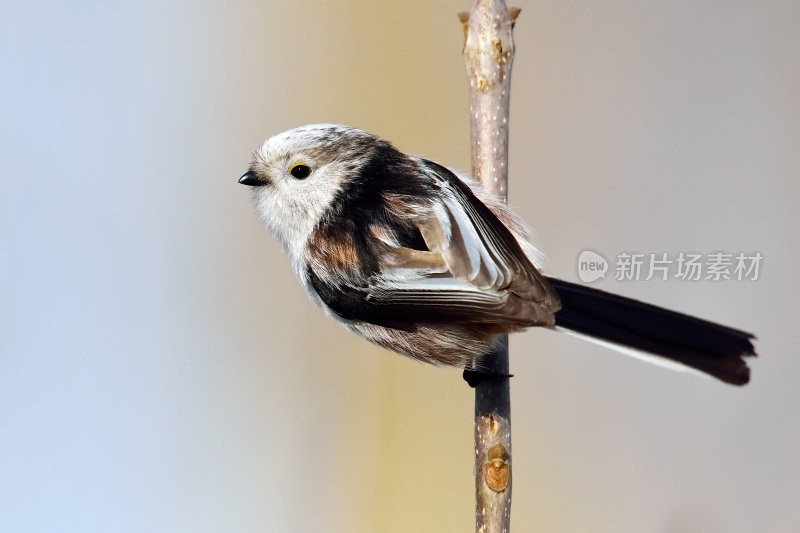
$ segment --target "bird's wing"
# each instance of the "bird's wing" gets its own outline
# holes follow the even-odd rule
[[[470,188],[449,170],[426,160],[424,164],[439,191],[426,211],[428,216],[414,219],[429,251],[421,251],[398,247],[389,252],[393,259],[393,269],[372,280],[367,298],[371,304],[380,308],[382,314],[395,312],[404,316],[409,312],[421,320],[428,321],[440,316],[454,320],[471,318],[475,321],[504,322],[532,325],[537,324],[552,325],[554,312],[560,308],[559,298],[546,280],[531,263],[512,233],[485,204],[476,197]]]
[[[411,280],[382,279],[371,285],[366,300],[373,314],[381,320],[389,320],[411,323],[466,323],[507,324],[517,326],[528,326],[540,323],[529,311],[529,303],[506,291],[495,291],[480,289],[460,280],[450,277],[435,277],[419,278]],[[367,318],[367,322],[375,322],[372,318]]]

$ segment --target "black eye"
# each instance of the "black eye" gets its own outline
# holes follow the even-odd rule
[[[290,173],[294,178],[299,179],[305,179],[310,175],[311,171],[310,167],[304,164],[299,163],[294,165],[290,168]]]

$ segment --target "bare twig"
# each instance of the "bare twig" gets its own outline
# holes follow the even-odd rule
[[[485,189],[507,199],[507,185],[508,128],[511,68],[514,54],[512,30],[520,10],[516,8],[507,9],[504,0],[475,0],[470,13],[460,13],[459,18],[464,26],[465,36],[464,54],[470,87],[470,116],[472,147],[472,172]],[[511,430],[509,381],[507,377],[486,380],[476,385],[475,408],[476,531],[480,533],[504,533],[509,531],[511,499]],[[508,340],[504,338],[500,348],[483,362],[481,369],[497,376],[508,376]]]

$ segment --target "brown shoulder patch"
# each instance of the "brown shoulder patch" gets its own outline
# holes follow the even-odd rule
[[[309,239],[307,247],[310,260],[327,269],[335,270],[339,269],[350,270],[359,268],[359,255],[352,236],[349,232],[342,231],[332,234],[331,228],[322,227],[314,230]]]

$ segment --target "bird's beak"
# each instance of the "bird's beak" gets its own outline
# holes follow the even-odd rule
[[[268,182],[259,178],[253,171],[248,171],[239,178],[238,183],[249,186],[262,186],[267,184]]]

